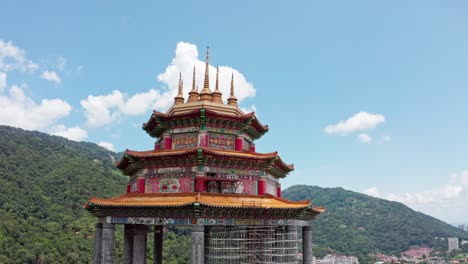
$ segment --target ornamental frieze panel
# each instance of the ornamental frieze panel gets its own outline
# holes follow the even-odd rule
[[[217,177],[224,177],[230,179],[258,179],[258,176],[264,176],[266,172],[258,170],[238,169],[229,168],[217,167],[204,166],[203,171],[207,173],[215,173]],[[192,167],[192,170],[196,170],[199,168],[195,167]],[[241,178],[244,176],[249,176],[252,178]]]
[[[191,218],[151,217],[114,217],[110,216],[105,218],[106,223],[121,224],[136,224],[155,225],[182,226],[195,225],[216,226],[214,225],[223,226],[250,226],[254,225],[263,226],[267,225],[272,226],[308,226],[309,224],[307,221],[291,219],[282,219],[284,218],[276,219],[238,219],[216,218],[201,218],[195,219]]]
[[[171,167],[167,168],[148,168],[141,171],[141,172],[149,178],[172,178],[189,177],[193,177],[195,174],[194,170],[193,172],[190,167]]]
[[[193,148],[197,147],[198,143],[198,134],[196,133],[183,133],[179,134],[173,134],[172,137],[172,149],[180,149]]]
[[[168,131],[172,134],[179,133],[184,133],[197,132],[199,131],[199,127],[188,127],[184,128],[177,128],[171,129]]]
[[[234,150],[235,148],[235,139],[236,139],[235,135],[222,134],[216,133],[209,133],[208,137],[208,146],[211,148],[221,149],[228,150]]]
[[[239,130],[230,129],[214,127],[209,127],[206,129],[210,132],[215,133],[219,133],[235,135],[239,133]]]

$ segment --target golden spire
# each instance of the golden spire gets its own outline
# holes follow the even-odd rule
[[[218,103],[223,103],[222,98],[222,94],[219,89],[219,67],[217,67],[216,80],[216,84],[215,89],[212,94],[212,98],[211,102]]]
[[[228,99],[228,105],[232,105],[235,106],[239,105],[237,103],[237,99],[234,94],[234,85],[233,72],[232,75],[231,84],[230,97]]]
[[[193,72],[193,78],[192,89],[189,93],[189,97],[187,101],[187,103],[195,102],[199,101],[199,95],[198,90],[196,86],[195,65],[194,67]]]
[[[200,95],[200,101],[211,101],[212,97],[210,88],[209,87],[209,47],[207,47],[206,58],[205,76],[203,89],[201,90]]]
[[[179,104],[184,103],[183,90],[183,83],[181,75],[181,73],[180,72],[179,79],[178,93],[177,95],[174,99],[174,104]]]

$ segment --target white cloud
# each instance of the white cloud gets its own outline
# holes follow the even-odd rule
[[[61,81],[60,77],[58,75],[55,71],[49,71],[45,70],[41,75],[41,78],[49,81],[54,82],[57,84],[59,84]]]
[[[382,141],[385,142],[390,142],[392,139],[392,137],[388,135],[386,135],[382,137]]]
[[[98,96],[89,95],[86,99],[81,100],[80,103],[86,111],[85,113],[88,125],[92,127],[97,127],[108,124],[119,119],[121,117],[125,115],[142,115],[155,108],[160,108],[161,96],[158,90],[151,89],[145,93],[138,93],[130,97],[123,93],[115,89],[112,93],[106,95]]]
[[[61,136],[74,141],[82,141],[88,137],[88,135],[87,131],[77,126],[67,128],[66,126],[62,125],[56,125],[58,126],[54,126],[51,130],[51,134],[54,135]]]
[[[184,80],[184,95],[186,99],[188,92],[191,88],[193,70],[194,64],[197,72],[196,77],[196,82],[201,89],[204,80],[205,62],[198,59],[198,51],[196,46],[192,44],[183,42],[178,42],[175,52],[175,56],[165,71],[157,76],[157,79],[164,84],[164,89],[160,90],[155,89],[151,89],[146,92],[138,93],[131,96],[125,94],[118,90],[114,90],[112,93],[104,95],[90,95],[85,99],[81,100],[80,103],[85,110],[86,120],[87,125],[94,127],[104,126],[125,116],[133,116],[146,114],[153,109],[165,110],[171,106],[177,93],[178,87],[179,73],[182,72],[182,76]],[[229,95],[231,76],[234,72],[235,94],[239,102],[246,98],[255,96],[255,90],[252,84],[248,82],[242,74],[234,68],[227,66],[220,66],[219,86],[226,99]],[[215,83],[216,71],[215,67],[210,66],[210,88],[214,91]],[[252,105],[249,109],[256,109]]]
[[[60,99],[44,99],[39,103],[37,103],[32,99],[24,94],[23,90],[14,84],[9,90],[9,94],[0,96],[0,120],[0,124],[8,125],[31,130],[42,130],[56,123],[60,119],[70,114],[72,107],[66,102]]]
[[[65,57],[61,56],[59,56],[57,60],[56,66],[59,71],[63,71],[64,70],[67,63],[67,59]]]
[[[115,153],[115,149],[113,144],[109,142],[104,141],[100,141],[98,144],[98,145],[111,151],[114,151]]]
[[[414,209],[447,221],[457,221],[457,218],[463,217],[467,218],[466,211],[466,204],[468,204],[468,171],[462,171],[461,173],[452,175],[447,183],[435,189],[413,192],[408,192],[400,194],[391,193],[387,195],[383,195],[378,191],[376,187],[372,187],[364,191],[364,193],[377,197],[393,201],[401,202]]]
[[[4,88],[8,87],[7,86],[7,74],[3,72],[0,72],[0,92],[3,92]]]
[[[38,65],[29,60],[27,60],[25,56],[26,52],[16,46],[11,42],[6,42],[0,39],[0,71],[6,71],[17,70],[25,72],[25,71],[34,72],[38,67]]]
[[[380,195],[377,187],[373,186],[374,187],[371,187],[363,191],[363,193],[368,195],[376,197],[380,197]]]
[[[366,143],[370,143],[372,142],[372,138],[367,134],[366,133],[362,133],[358,135],[357,138],[360,142]]]
[[[345,120],[341,120],[337,123],[333,125],[329,125],[325,128],[325,132],[329,134],[338,134],[345,135],[354,132],[367,130],[373,128],[382,123],[385,122],[385,117],[380,114],[375,114],[364,112],[360,112]]]
[[[200,60],[198,57],[198,50],[196,45],[185,42],[179,42],[176,47],[175,56],[167,67],[164,73],[158,74],[157,79],[165,84],[168,90],[163,94],[166,101],[160,104],[165,108],[171,105],[173,101],[173,97],[177,94],[179,74],[181,72],[184,83],[184,96],[187,100],[189,90],[192,90],[193,69],[195,65],[196,71],[196,83],[201,91],[203,87],[205,70],[205,52]],[[254,97],[256,92],[254,87],[251,83],[247,81],[243,74],[236,69],[229,66],[219,66],[219,88],[223,95],[223,100],[226,101],[230,93],[231,76],[234,74],[234,81],[235,93],[239,103],[243,100],[250,97]],[[214,90],[215,86],[216,72],[216,67],[209,65],[210,85],[210,89]],[[211,51],[210,56],[210,62],[215,57]]]

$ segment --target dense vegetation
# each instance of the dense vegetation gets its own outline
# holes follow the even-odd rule
[[[83,203],[91,196],[102,197],[112,197],[125,191],[126,178],[116,171],[113,162],[113,156],[120,156],[91,143],[78,143],[59,137],[4,126],[0,126],[0,263],[91,263],[93,254],[93,237],[95,218],[82,208]],[[293,186],[283,191],[285,197],[295,200],[311,199],[315,205],[324,205],[328,210],[314,222],[314,241],[317,245],[314,249],[316,254],[322,255],[330,251],[351,255],[357,255],[365,259],[368,253],[379,251],[386,253],[399,252],[407,249],[409,245],[422,244],[432,245],[434,237],[467,236],[454,228],[429,216],[415,212],[403,205],[336,188],[332,189],[307,186]],[[164,251],[164,263],[188,263],[189,251],[189,242],[187,229],[170,229],[165,232]],[[122,228],[118,227],[116,233],[116,263],[122,262]],[[151,260],[152,234],[149,235],[148,255]]]
[[[0,126],[0,263],[86,263],[93,258],[93,236],[95,220],[81,206],[90,196],[107,197],[115,195],[124,191],[125,178],[113,170],[114,166],[111,157],[112,153],[94,144],[88,143],[79,143],[37,132],[25,131],[4,126]]]
[[[333,251],[339,253],[358,256],[362,259],[367,259],[368,253],[378,253],[397,254],[408,249],[411,245],[421,245],[436,246],[437,242],[436,238],[459,237],[468,238],[468,233],[454,227],[432,217],[419,212],[414,211],[401,203],[389,201],[368,196],[363,194],[345,190],[341,188],[323,188],[315,186],[295,185],[283,191],[284,197],[293,200],[301,200],[308,199],[312,201],[314,205],[320,205],[326,207],[326,212],[313,222],[314,243],[316,244],[315,253],[321,255]],[[447,245],[445,241],[444,246],[447,251]]]

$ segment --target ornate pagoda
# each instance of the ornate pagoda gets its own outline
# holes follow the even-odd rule
[[[146,263],[147,241],[147,232],[154,232],[154,263],[162,264],[163,226],[190,226],[192,243],[191,264],[214,263],[312,263],[312,242],[311,220],[324,211],[323,207],[313,207],[309,201],[291,201],[281,197],[280,179],[285,178],[295,167],[282,161],[277,152],[263,153],[256,152],[254,141],[264,135],[269,129],[256,118],[254,113],[244,113],[238,106],[234,91],[234,75],[231,80],[230,94],[225,105],[218,84],[219,69],[217,70],[215,90],[211,91],[209,80],[209,54],[207,50],[203,90],[199,91],[195,84],[195,68],[193,74],[193,83],[187,101],[183,95],[183,82],[180,76],[178,93],[171,108],[165,113],[154,111],[147,122],[143,124],[143,130],[156,140],[153,150],[143,151],[127,150],[116,166],[124,174],[129,176],[126,194],[108,199],[92,198],[83,206],[100,220],[95,227],[95,252],[94,263],[113,263],[114,251],[114,228],[116,224],[124,225],[124,246],[123,253],[124,263],[140,264]],[[302,239],[302,255],[298,250]]]

